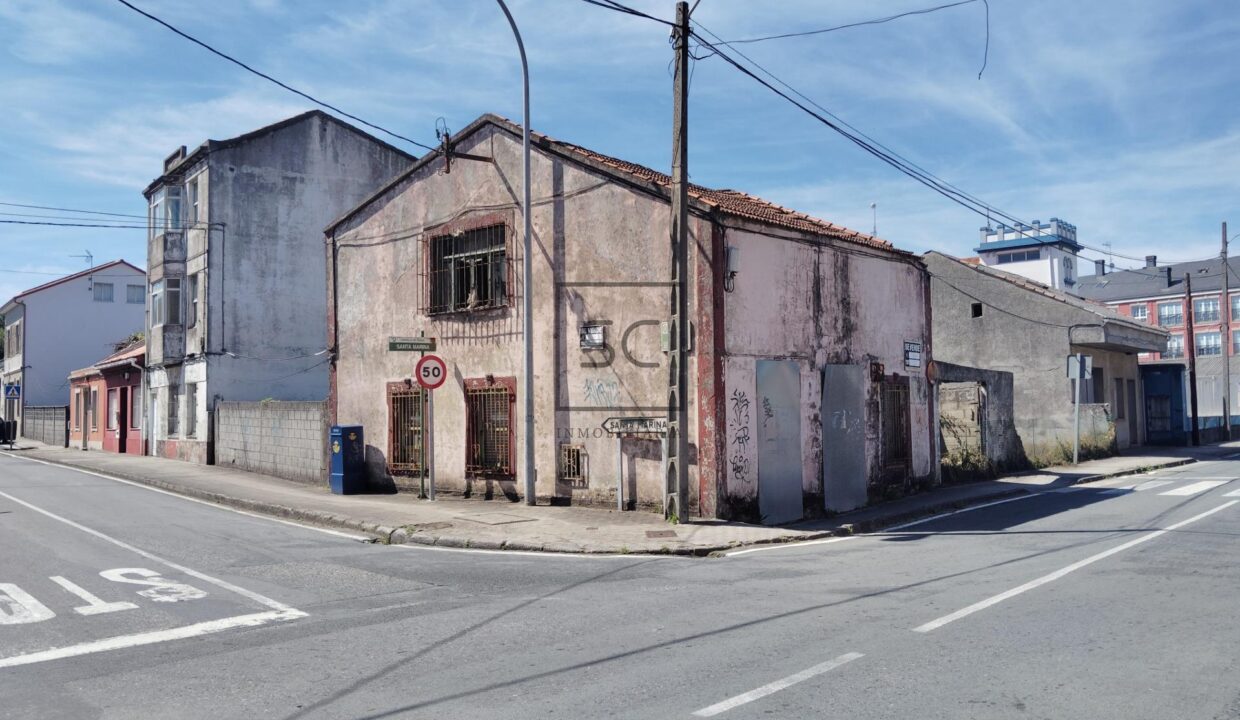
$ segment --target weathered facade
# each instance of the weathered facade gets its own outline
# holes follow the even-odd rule
[[[116,260],[36,287],[19,294],[0,307],[5,327],[5,349],[2,378],[6,390],[16,389],[16,397],[6,398],[1,406],[4,419],[18,420],[21,431],[24,406],[65,406],[69,401],[66,378],[71,371],[94,362],[126,337],[142,330],[144,322],[146,277],[143,271],[123,260]]]
[[[983,266],[972,265],[934,251],[923,256],[932,278],[933,324],[937,359],[957,365],[1012,374],[1012,403],[1015,425],[1024,459],[1054,458],[1065,447],[1072,448],[1075,410],[1073,385],[1067,374],[1067,356],[1080,352],[1092,358],[1092,374],[1082,385],[1081,423],[1086,442],[1103,450],[1127,447],[1145,442],[1144,404],[1138,368],[1138,353],[1161,351],[1166,342],[1166,332],[1123,317],[1102,306],[1056,290],[1026,278]]]
[[[627,506],[656,509],[661,506],[664,450],[660,436],[642,431],[614,437],[602,427],[609,418],[666,418],[669,375],[662,329],[670,311],[669,178],[661,173],[535,134],[532,161],[533,281],[528,289],[522,283],[520,127],[488,114],[457,135],[450,164],[441,152],[427,157],[328,229],[333,362],[331,406],[337,423],[364,425],[372,478],[413,486],[423,469],[424,395],[412,377],[417,354],[388,349],[391,337],[434,337],[448,368],[448,383],[435,392],[435,468],[440,489],[518,497],[518,450],[523,442],[518,388],[522,386],[522,298],[532,291],[536,485],[540,500],[616,505],[618,488]],[[864,505],[870,497],[932,477],[931,401],[924,368],[929,356],[928,279],[918,259],[882,241],[737,192],[693,187],[690,192],[692,350],[690,356],[690,514],[776,523]]]
[[[149,259],[151,300],[147,331],[149,371],[148,407],[151,454],[203,463],[210,461],[210,415],[219,400],[323,400],[327,393],[327,355],[322,329],[327,322],[326,270],[321,247],[322,226],[410,165],[412,157],[320,111],[311,111],[227,141],[209,140],[188,154],[183,146],[165,161],[163,173],[144,192],[150,207]]]

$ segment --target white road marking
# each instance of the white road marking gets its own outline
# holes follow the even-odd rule
[[[373,542],[373,537],[352,534],[336,530],[305,524],[239,509],[196,498],[106,474],[62,464],[24,457],[7,452],[0,452],[3,456],[72,471],[128,485],[137,488],[170,496],[183,500],[238,514],[282,524],[323,533],[360,542]]]
[[[126,550],[243,597],[268,608],[273,611],[233,617],[165,630],[118,637],[61,648],[0,659],[0,668],[15,665],[20,665],[127,647],[190,637],[225,630],[233,627],[254,626],[276,621],[284,621],[307,617],[307,613],[255,592],[165,559],[117,539],[46,510],[1,491],[0,496],[29,509]]]
[[[1223,497],[1240,497],[1240,489],[1223,494]]]
[[[60,576],[53,576],[48,578],[68,591],[85,601],[87,605],[73,608],[76,613],[87,616],[139,608],[135,603],[124,601],[109,602],[105,601],[69,580]]]
[[[1205,480],[1160,493],[1163,496],[1191,496],[1214,488],[1227,483],[1230,480]]]
[[[693,715],[699,717],[711,717],[772,694],[863,657],[862,653],[853,652],[842,655],[831,660],[811,667],[805,670],[720,702],[694,712]]]
[[[841,536],[797,542],[791,542],[770,544],[732,551],[724,553],[725,557],[730,557],[759,552],[792,548],[799,548],[841,542],[854,539],[861,536]]]
[[[5,583],[0,583],[0,624],[26,624],[44,621],[55,617],[55,613],[15,584]]]
[[[1139,485],[1134,488],[1136,492],[1142,492],[1172,484],[1175,482],[1171,480],[1150,480]]]
[[[237,616],[164,630],[126,635],[4,658],[0,658],[0,669],[55,660],[200,636],[240,627],[254,627],[277,621],[287,621],[305,617],[306,613],[290,609]]]
[[[962,618],[1028,591],[1059,579],[1074,571],[1195,522],[1240,503],[1240,500],[1234,500],[1162,529],[1153,531],[1094,555],[1021,585],[914,628],[915,632],[927,633]]]
[[[155,602],[163,602],[172,603],[187,600],[201,599],[206,596],[206,592],[187,584],[167,580],[158,573],[144,568],[119,568],[102,571],[98,574],[104,578],[114,582],[135,584],[149,587],[148,589],[137,591],[138,595],[145,597]],[[139,577],[128,577],[132,575]]]

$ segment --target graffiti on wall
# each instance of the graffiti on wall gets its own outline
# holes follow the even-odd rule
[[[734,427],[729,439],[729,462],[733,477],[741,482],[746,483],[752,482],[750,443],[751,437],[749,423],[750,400],[745,392],[737,389],[732,392],[731,401],[732,415],[734,419]]]
[[[613,379],[602,379],[586,378],[583,382],[583,390],[586,404],[604,407],[614,407],[620,404],[621,398],[619,383]]]

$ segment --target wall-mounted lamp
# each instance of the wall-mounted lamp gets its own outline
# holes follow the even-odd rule
[[[729,245],[725,250],[725,267],[724,288],[726,292],[731,292],[734,290],[735,278],[739,271],[739,259],[740,255],[738,247]]]

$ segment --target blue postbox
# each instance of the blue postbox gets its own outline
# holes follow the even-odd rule
[[[364,428],[359,425],[346,425],[330,427],[329,439],[331,452],[330,483],[331,491],[336,494],[356,494],[364,492],[366,484]]]

